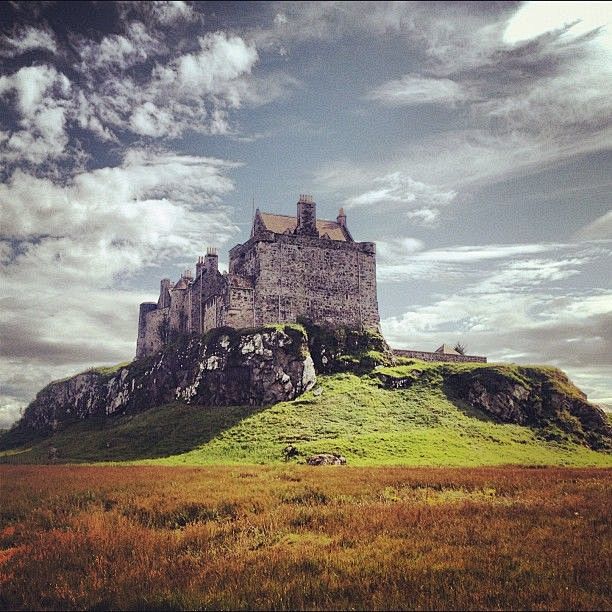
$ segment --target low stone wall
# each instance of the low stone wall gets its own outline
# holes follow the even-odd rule
[[[400,357],[404,357],[423,360],[426,361],[449,362],[477,362],[486,363],[488,358],[482,356],[464,355],[459,355],[433,352],[396,349],[392,349],[393,355]]]

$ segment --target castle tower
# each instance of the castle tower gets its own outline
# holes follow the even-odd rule
[[[319,236],[319,235],[316,225],[316,204],[311,195],[301,194],[297,206],[297,224],[295,233],[301,235]]]

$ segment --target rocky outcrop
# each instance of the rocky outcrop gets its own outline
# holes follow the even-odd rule
[[[395,361],[391,350],[380,332],[366,329],[358,330],[341,326],[336,327],[317,325],[303,318],[302,323],[307,331],[309,349],[312,356],[317,373],[326,374],[345,372],[353,372],[357,374],[362,374],[370,371],[378,365],[389,365]]]
[[[502,366],[476,368],[452,374],[446,378],[446,387],[449,394],[488,414],[501,421],[536,427],[551,439],[571,438],[598,450],[612,449],[612,429],[604,411],[586,401],[586,396],[574,386],[564,373],[554,368]]]
[[[346,458],[342,455],[327,453],[320,453],[307,458],[307,464],[311,466],[334,465],[346,465]]]
[[[188,338],[150,357],[135,361],[110,373],[92,370],[62,381],[52,383],[39,392],[35,400],[27,407],[20,426],[42,432],[52,432],[66,422],[97,416],[107,416],[128,411],[139,411],[177,400],[192,404],[211,406],[228,405],[261,405],[292,399],[314,386],[316,377],[305,334],[301,328],[287,325],[249,330],[218,329],[204,336]]]

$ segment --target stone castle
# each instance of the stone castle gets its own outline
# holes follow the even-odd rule
[[[379,330],[379,317],[377,300],[375,244],[371,242],[355,242],[347,226],[347,216],[341,208],[335,221],[318,219],[316,215],[316,205],[311,196],[301,195],[297,204],[297,215],[293,217],[256,211],[249,240],[231,249],[229,255],[229,272],[219,272],[217,253],[213,248],[197,260],[195,276],[187,269],[175,285],[168,279],[162,279],[158,303],[142,303],[140,307],[136,358],[153,354],[179,335],[192,333],[201,334],[218,327],[248,328],[270,323],[291,323],[303,318],[319,325],[342,325],[359,329]]]

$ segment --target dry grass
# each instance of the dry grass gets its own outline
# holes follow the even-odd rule
[[[0,608],[19,609],[197,609],[340,609],[349,608],[440,609],[612,609],[610,511],[612,469],[502,468],[463,469],[387,468],[226,467],[206,468],[33,466],[1,466],[0,477]]]

